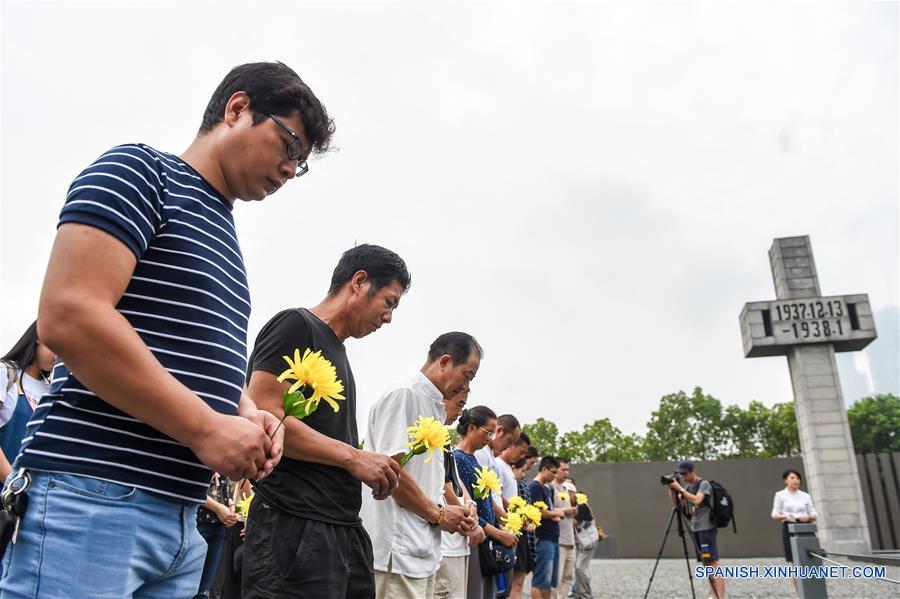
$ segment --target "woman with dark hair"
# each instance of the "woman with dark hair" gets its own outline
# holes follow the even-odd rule
[[[788,562],[793,562],[788,529],[788,523],[803,523],[815,521],[817,515],[810,495],[799,489],[802,479],[800,473],[793,469],[788,469],[782,474],[786,487],[775,494],[771,516],[775,520],[783,522],[782,529],[783,542],[785,553],[785,557]]]
[[[0,431],[0,480],[5,479],[11,472],[11,463],[18,453],[21,442],[25,435],[26,426],[41,397],[49,391],[50,385],[48,378],[53,368],[56,356],[47,346],[41,343],[37,333],[37,324],[35,320],[18,341],[0,360]]]
[[[490,495],[482,499],[477,499],[474,487],[476,483],[476,470],[479,465],[474,453],[486,445],[489,440],[493,438],[497,425],[497,416],[491,409],[484,406],[478,406],[462,411],[457,428],[460,439],[454,454],[460,479],[476,503],[479,524],[484,530],[486,536],[510,548],[515,546],[518,540],[515,534],[502,530],[498,527]],[[467,599],[493,599],[496,593],[493,575],[483,576],[477,551],[473,550],[469,563],[469,572],[467,590]]]

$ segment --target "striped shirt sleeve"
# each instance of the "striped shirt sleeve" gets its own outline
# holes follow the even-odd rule
[[[72,223],[84,224],[98,228],[116,237],[130,249],[137,259],[141,258],[160,227],[162,208],[164,201],[163,181],[164,177],[157,168],[154,157],[140,146],[127,145],[113,148],[104,154],[88,167],[73,181],[60,216],[59,224]]]

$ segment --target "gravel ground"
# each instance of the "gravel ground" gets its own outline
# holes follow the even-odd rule
[[[655,562],[651,559],[595,559],[592,563],[593,597],[598,598],[642,598]],[[654,578],[649,597],[658,599],[667,598],[691,598],[691,592],[684,560],[663,559],[660,563]],[[765,599],[772,598],[796,598],[791,582],[786,579],[761,579],[730,579],[726,581],[726,597],[731,598]],[[900,585],[876,580],[855,580],[848,579],[827,581],[828,598],[878,599],[889,598],[900,598]],[[773,558],[722,559],[724,566],[758,566],[762,573],[763,566],[784,566],[784,560]],[[711,595],[709,585],[703,580],[694,579],[697,599],[705,599]],[[900,581],[900,567],[887,567],[886,577]],[[530,581],[526,581],[526,596],[530,596],[528,592]],[[868,565],[850,561],[847,565]]]

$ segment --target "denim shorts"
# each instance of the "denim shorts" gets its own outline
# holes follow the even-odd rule
[[[709,564],[713,563],[719,560],[717,541],[717,528],[701,531],[696,531],[692,533],[696,541],[697,546],[694,550],[698,550],[697,557],[697,561]],[[708,553],[710,557],[704,558],[703,556],[704,553]]]
[[[532,584],[533,588],[548,589],[555,588],[558,584],[559,568],[559,546],[558,542],[541,539],[536,539],[535,551],[536,555],[536,561],[533,573]]]

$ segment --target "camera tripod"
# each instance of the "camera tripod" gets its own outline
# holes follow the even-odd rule
[[[673,505],[658,554],[652,571],[644,597],[644,599],[648,597],[654,577],[671,530],[673,521],[677,521],[678,536],[680,537],[683,550],[683,554],[687,568],[692,597],[696,599],[696,597],[689,555],[685,538],[686,526],[684,521],[688,518],[681,512],[681,493],[677,493],[673,500]],[[699,548],[693,535],[689,531],[686,535],[690,537],[698,556],[700,553]],[[713,595],[716,599],[719,599],[718,594],[712,582],[712,578],[710,576],[710,584]]]

